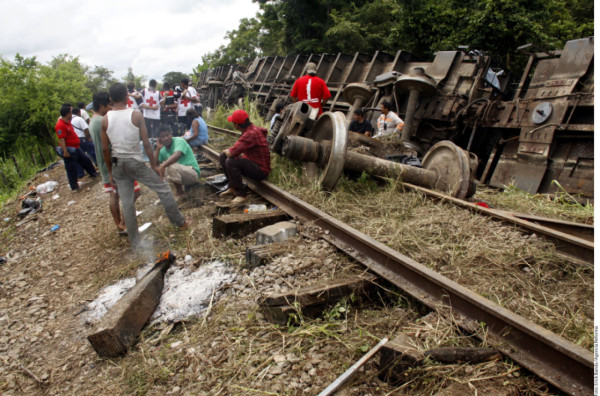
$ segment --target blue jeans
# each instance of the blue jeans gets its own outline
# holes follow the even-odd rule
[[[79,148],[67,147],[67,150],[70,156],[71,157],[63,157],[64,162],[69,184],[72,190],[77,190],[79,187],[77,181],[78,176],[77,165],[81,166],[90,176],[95,177],[98,175],[91,161],[87,155]]]
[[[83,152],[87,154],[96,166],[97,166],[97,162],[95,150],[95,146],[93,142],[89,140],[85,139],[80,139],[80,147]]]
[[[94,143],[90,141],[85,138],[80,138],[80,148],[93,162],[97,167],[97,162]],[[77,164],[77,177],[80,178],[84,177],[85,175],[84,171],[81,165]]]

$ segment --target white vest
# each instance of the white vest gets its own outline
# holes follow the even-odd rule
[[[143,110],[143,114],[145,118],[154,119],[160,119],[160,104],[159,106],[160,95],[159,91],[152,92],[148,89],[144,89],[143,94],[143,103],[152,106],[158,106],[156,110],[152,110],[144,108]]]
[[[128,94],[128,99],[127,106],[128,110],[130,108],[138,110],[139,108],[139,107],[135,98],[129,95]]]
[[[122,158],[129,158],[138,160],[144,162],[140,146],[140,135],[139,128],[132,123],[132,119],[133,109],[127,109],[123,110],[112,110],[107,113],[108,119],[108,127],[106,132],[110,141],[113,157]]]

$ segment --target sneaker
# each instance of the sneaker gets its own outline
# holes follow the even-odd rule
[[[230,188],[225,191],[219,194],[220,197],[225,197],[234,195],[234,189],[232,188]]]
[[[244,202],[248,199],[247,198],[246,196],[236,196],[232,201],[233,204],[239,204]]]

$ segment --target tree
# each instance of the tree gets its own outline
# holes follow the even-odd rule
[[[171,71],[163,75],[163,84],[165,83],[169,83],[171,87],[173,87],[180,84],[180,81],[184,78],[189,78],[189,75],[184,73],[175,71]]]
[[[78,58],[63,54],[53,58],[47,65],[42,65],[34,58],[24,58],[17,53],[13,62],[4,59],[0,60],[0,79],[3,88],[0,92],[0,146],[11,149],[19,140],[27,141],[33,139],[49,142],[54,142],[54,126],[59,115],[60,106],[67,102],[74,104],[80,101],[88,101],[92,94],[86,85],[87,81],[85,74],[86,68],[80,63]]]
[[[147,77],[143,75],[137,76],[133,73],[132,67],[128,67],[128,73],[124,76],[122,77],[122,81],[125,83],[132,81],[135,83],[135,87],[136,89],[140,89],[144,87],[143,81],[144,82],[145,81]]]
[[[102,91],[107,91],[110,86],[119,80],[113,77],[113,72],[105,67],[96,65],[92,70],[87,72],[86,76],[88,80],[86,85],[91,92],[94,93]]]
[[[456,49],[463,44],[489,53],[499,65],[518,73],[526,59],[517,52],[517,47],[530,42],[549,49],[561,48],[567,40],[593,35],[593,1],[587,0],[370,0],[252,0],[258,3],[261,11],[255,18],[242,20],[238,29],[227,33],[229,43],[202,57],[203,63],[195,70],[199,71],[218,66],[237,63],[247,64],[253,57],[331,52],[363,52],[372,53],[378,50],[394,53],[399,50],[409,51],[424,59],[431,59],[435,51]]]

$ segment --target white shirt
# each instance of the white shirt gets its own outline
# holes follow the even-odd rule
[[[404,123],[402,119],[395,113],[391,111],[388,111],[387,115],[381,114],[377,120],[377,126],[378,130],[374,137],[374,138],[391,135],[393,133],[397,130],[399,132],[402,130]]]
[[[136,100],[133,96],[129,95],[128,96],[127,108],[132,108],[138,111],[139,107]]]
[[[124,110],[112,110],[107,113],[108,121],[108,127],[106,132],[110,141],[111,146],[112,156],[119,158],[132,158],[144,163],[140,145],[140,135],[139,128],[133,124],[132,119],[133,109],[126,109]]]
[[[151,106],[157,106],[157,110],[146,109],[148,108],[143,108],[143,116],[146,118],[160,120],[160,108],[159,104],[160,98],[160,92],[155,90],[156,91],[151,91],[148,89],[144,89],[142,93],[143,101],[142,103]]]
[[[188,109],[193,108],[193,103],[189,100],[192,98],[197,98],[197,94],[196,90],[192,87],[188,86],[186,94],[179,99],[178,104],[177,111],[179,117],[185,117]]]
[[[80,139],[85,138],[86,138],[84,131],[90,127],[88,125],[82,117],[75,115],[72,116],[71,123],[75,132]]]
[[[81,116],[89,125],[89,122],[90,118],[88,113],[86,109],[81,109]]]

